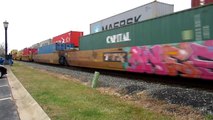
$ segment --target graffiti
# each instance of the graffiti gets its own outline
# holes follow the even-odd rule
[[[104,61],[109,62],[123,62],[123,63],[127,61],[127,53],[125,52],[107,52],[109,53],[104,53],[103,57]]]
[[[124,63],[125,65],[125,69],[128,71],[144,73],[149,73],[165,75],[177,76],[178,75],[185,77],[199,78],[208,79],[212,79],[213,77],[213,40],[208,40],[210,41],[204,41],[200,44],[196,43],[187,43],[171,44],[165,45],[143,46],[138,46],[130,47],[129,49],[125,48],[124,47],[124,51],[128,53],[128,58],[126,63]]]

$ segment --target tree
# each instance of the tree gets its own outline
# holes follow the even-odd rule
[[[4,43],[1,43],[0,46],[0,57],[5,57],[5,48]]]

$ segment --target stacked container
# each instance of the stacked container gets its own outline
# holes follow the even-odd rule
[[[16,59],[17,54],[18,52],[18,50],[13,50],[9,53],[12,55],[12,59]]]
[[[55,37],[53,37],[52,42],[53,43],[70,43],[74,45],[76,47],[80,46],[79,45],[79,41],[81,36],[83,36],[83,32],[71,31],[66,33],[65,33]]]
[[[22,53],[22,55],[20,59],[24,61],[32,61],[33,59],[33,55],[36,54],[37,54],[37,49],[35,48],[25,48]]]
[[[56,43],[52,44],[40,47],[39,49],[38,47],[38,54],[46,54],[53,53],[58,51],[62,51],[70,49],[73,49],[74,47],[74,45],[73,44],[65,43]]]
[[[213,3],[213,0],[192,0],[191,3],[191,7],[199,7],[199,6]]]
[[[48,39],[46,40],[45,40],[39,43],[39,47],[46,46],[46,45],[50,45],[52,40],[53,39]]]
[[[130,10],[113,16],[96,22],[91,24],[90,25],[90,33],[94,33],[106,30],[122,27],[128,25],[139,22],[154,18],[169,14],[173,13],[174,9],[174,5],[164,3],[156,1],[149,3]]]
[[[113,48],[117,48],[137,46],[164,44],[173,43],[188,42],[209,40],[213,40],[213,24],[212,20],[213,16],[212,12],[213,10],[213,4],[207,5],[199,9],[191,9],[183,11],[153,19],[141,22],[111,30],[99,32],[81,37],[80,44],[80,50],[93,50]]]
[[[23,56],[27,56],[32,54],[36,54],[37,53],[37,49],[33,48],[25,48],[23,51]]]
[[[65,44],[65,49],[67,50],[75,48],[74,47],[74,45],[72,44]]]

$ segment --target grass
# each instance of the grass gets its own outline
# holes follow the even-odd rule
[[[52,120],[169,120],[174,118],[169,116],[165,116],[160,114],[151,112],[135,105],[129,102],[126,102],[115,96],[106,95],[102,94],[98,91],[87,86],[85,86],[77,82],[70,80],[68,80],[48,74],[47,72],[43,72],[26,66],[20,63],[16,63],[11,67],[13,72],[23,85],[33,97],[40,105]]]

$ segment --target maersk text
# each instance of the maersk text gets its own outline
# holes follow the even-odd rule
[[[130,18],[129,18],[115,22],[104,26],[102,26],[102,31],[111,29],[120,27],[131,24],[136,23],[140,21],[141,15],[137,16],[134,17]]]

